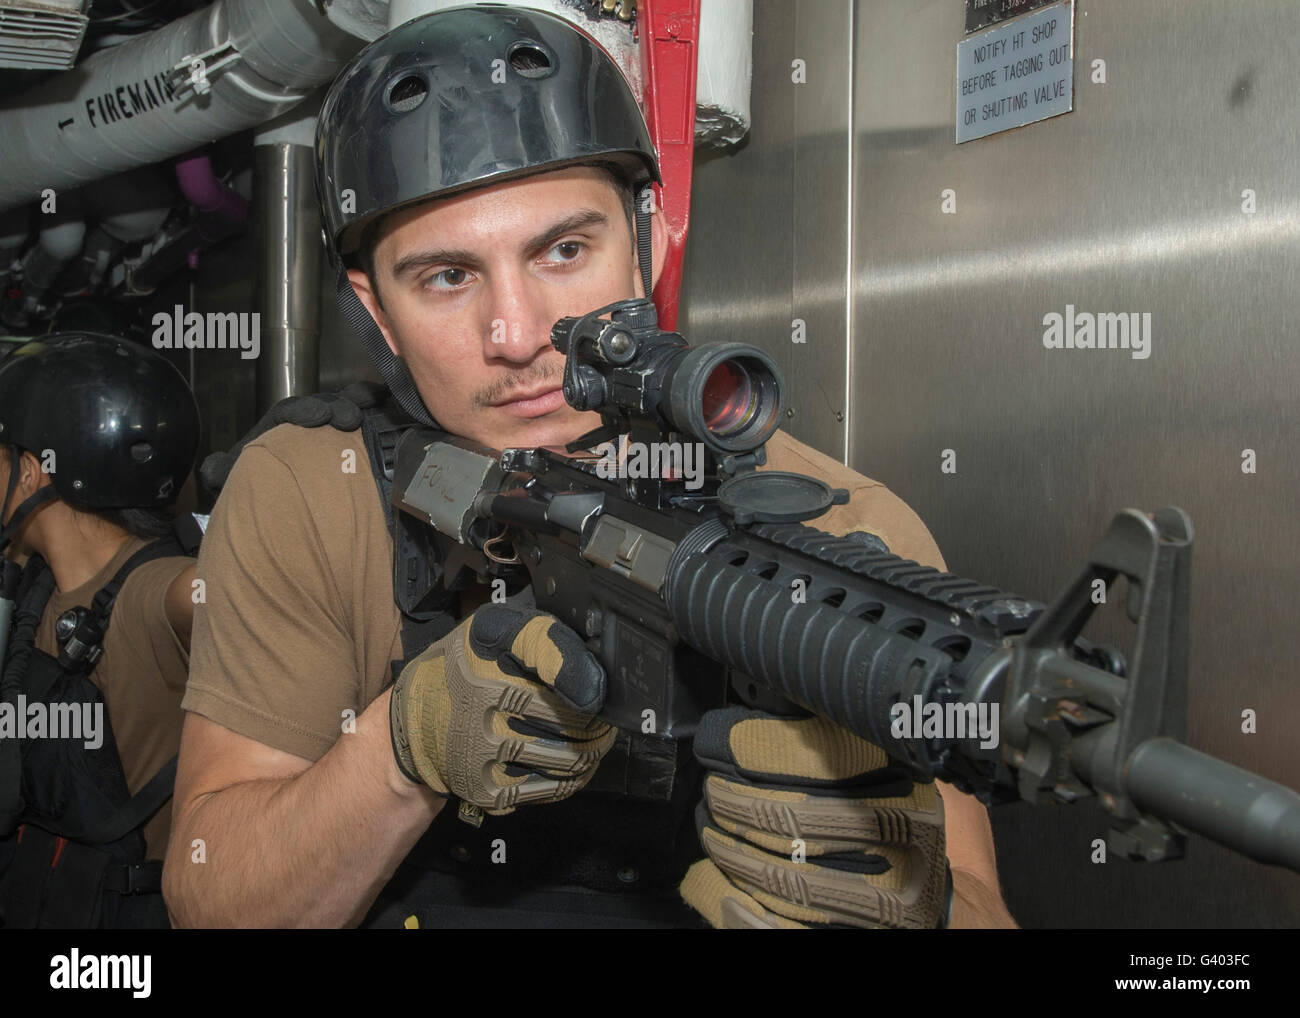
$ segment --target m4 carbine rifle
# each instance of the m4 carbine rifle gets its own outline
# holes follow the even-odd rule
[[[688,344],[677,334],[659,330],[653,304],[623,300],[579,318],[561,319],[552,330],[552,344],[565,355],[564,398],[577,409],[601,414],[602,426],[566,447],[573,454],[627,434],[629,457],[620,463],[606,454],[568,456],[556,449],[505,449],[503,452],[434,430],[412,430],[401,439],[394,472],[393,504],[436,529],[443,584],[447,591],[503,579],[508,588],[531,582],[538,606],[584,636],[609,678],[602,718],[628,731],[689,738],[703,712],[729,701],[775,710],[791,702],[849,728],[922,776],[944,779],[986,801],[1070,801],[1096,794],[1111,816],[1110,851],[1152,861],[1181,857],[1188,830],[1209,838],[1261,862],[1300,869],[1300,794],[1184,745],[1191,520],[1179,508],[1120,512],[1072,583],[1048,606],[891,555],[878,538],[861,532],[838,538],[804,525],[849,496],[809,476],[756,469],[765,464],[763,446],[781,423],[786,403],[779,368],[758,348],[738,343]],[[1097,579],[1109,589],[1119,576],[1129,580],[1128,618],[1137,625],[1132,661],[1079,637],[1093,610]],[[644,468],[695,441],[704,467],[695,478],[680,455],[664,471]],[[974,718],[1001,717],[997,740],[979,738]],[[896,723],[906,713],[960,724],[915,727]]]

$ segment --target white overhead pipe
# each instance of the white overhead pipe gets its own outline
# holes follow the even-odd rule
[[[134,167],[166,159],[241,130],[257,126],[296,105],[335,74],[363,42],[332,24],[310,0],[218,0],[209,7],[192,13],[152,33],[88,57],[78,67],[6,102],[0,121],[0,212],[36,198],[45,188],[68,189]],[[184,67],[184,81],[172,72],[179,64]]]

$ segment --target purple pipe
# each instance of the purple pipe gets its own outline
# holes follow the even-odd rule
[[[197,153],[178,158],[175,163],[175,171],[181,191],[190,202],[203,212],[217,212],[229,219],[240,222],[246,221],[249,205],[242,196],[219,181],[214,174],[209,157],[205,154]]]

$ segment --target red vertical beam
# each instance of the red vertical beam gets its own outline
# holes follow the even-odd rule
[[[660,329],[673,330],[676,323],[684,250],[688,230],[693,159],[700,0],[638,0],[637,18],[645,91],[645,110],[651,137],[658,152],[663,183],[658,196],[668,234],[668,250],[665,264],[653,296],[658,310]]]

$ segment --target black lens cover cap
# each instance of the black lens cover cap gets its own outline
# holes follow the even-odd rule
[[[833,488],[818,479],[798,473],[766,470],[748,472],[729,479],[720,486],[718,496],[720,508],[734,519],[737,526],[752,523],[784,523],[801,522],[821,516],[834,505],[846,504],[850,499],[847,489]]]

